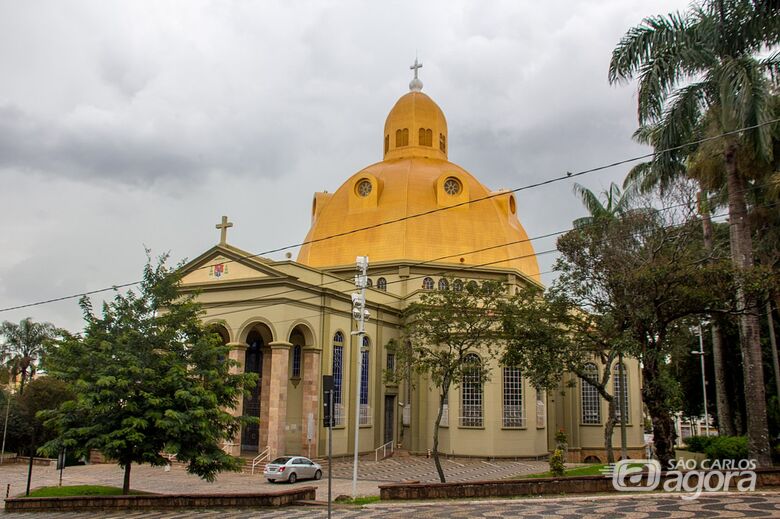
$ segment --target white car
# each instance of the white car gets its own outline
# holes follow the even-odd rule
[[[319,480],[322,476],[322,467],[318,464],[305,457],[297,456],[282,456],[272,461],[265,466],[264,471],[264,476],[269,482],[273,483],[277,481],[286,481],[290,483],[294,483],[299,479],[312,479]]]

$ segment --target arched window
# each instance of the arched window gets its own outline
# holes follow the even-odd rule
[[[445,291],[449,290],[449,283],[447,279],[445,278],[441,278],[438,283],[438,289],[441,291]]]
[[[301,361],[302,349],[300,345],[294,345],[292,351],[292,378],[300,378],[301,370]]]
[[[478,285],[476,281],[470,280],[466,285],[468,291],[472,292],[476,292],[478,289]]]
[[[434,288],[434,280],[430,277],[425,277],[422,284],[422,288],[426,290],[433,290]]]
[[[361,369],[360,392],[360,425],[369,425],[371,422],[371,415],[369,403],[369,347],[370,343],[368,337],[363,336],[363,345],[361,352]]]
[[[407,128],[403,129],[396,130],[396,147],[403,147],[408,145],[409,139],[409,132]]]
[[[384,277],[380,277],[377,281],[377,289],[382,291],[386,291],[387,289],[387,281]]]
[[[333,387],[333,419],[335,425],[343,425],[343,420],[344,416],[343,409],[342,393],[343,383],[343,358],[344,336],[340,331],[335,333],[333,340],[333,358],[332,365]]]
[[[453,283],[453,290],[459,292],[463,290],[464,286],[463,281],[459,279],[455,279]]]
[[[516,367],[503,367],[503,427],[525,427],[523,408],[522,377],[520,369]]]
[[[432,129],[419,128],[418,139],[419,145],[424,146],[432,146]]]
[[[461,416],[460,425],[463,427],[483,427],[483,386],[481,378],[481,362],[478,356],[474,354],[468,354],[464,359],[464,363],[468,366],[464,369],[461,387]]]
[[[446,153],[446,137],[444,134],[440,134],[440,141],[439,143],[440,149],[442,152]]]
[[[384,153],[387,154],[389,150],[389,135],[386,135],[384,141]]]
[[[583,379],[581,382],[581,412],[583,424],[601,424],[601,399],[596,386]],[[588,363],[583,368],[583,374],[589,378],[597,381],[599,376],[598,369],[596,365],[592,363]]]
[[[373,287],[373,282],[371,278],[367,278],[367,281],[366,286],[369,288]]]
[[[616,418],[619,422],[621,419],[622,413],[626,412],[626,423],[630,423],[630,420],[628,386],[628,371],[623,363],[623,376],[621,381],[620,372],[620,365],[618,364],[614,367],[613,382],[613,394],[615,398],[616,414]]]

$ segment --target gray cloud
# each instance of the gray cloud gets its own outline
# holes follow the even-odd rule
[[[629,139],[636,124],[633,88],[608,86],[605,78],[610,52],[622,34],[644,16],[686,7],[689,0],[533,1],[332,2],[296,1],[242,2],[55,2],[0,2],[0,206],[9,217],[0,220],[0,307],[111,285],[138,278],[145,246],[173,252],[174,258],[193,257],[217,241],[213,225],[225,213],[236,223],[228,239],[253,253],[302,241],[308,229],[312,192],[335,189],[357,170],[381,159],[382,127],[389,108],[406,90],[415,53],[422,59],[424,89],[444,109],[450,128],[450,157],[490,187],[516,187],[571,170],[583,169],[635,154],[643,150]],[[567,182],[519,194],[519,216],[531,236],[564,228],[583,213]],[[28,315],[77,329],[79,311],[74,301],[3,314],[0,319],[19,319]],[[596,190],[621,179],[628,167],[583,177],[578,181]],[[546,254],[539,259],[545,271],[554,257]],[[551,247],[550,240],[536,243],[538,251]]]

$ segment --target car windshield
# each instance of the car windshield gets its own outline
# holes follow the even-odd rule
[[[280,457],[270,462],[273,464],[284,464],[288,462],[291,458],[292,457]]]

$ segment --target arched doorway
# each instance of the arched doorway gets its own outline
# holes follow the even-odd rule
[[[261,408],[264,349],[271,340],[271,333],[264,325],[258,324],[251,328],[245,337],[247,346],[244,359],[244,373],[257,373],[258,381],[244,397],[243,404],[243,415],[260,418]],[[260,423],[254,423],[243,426],[241,433],[241,454],[258,454],[261,438]]]

